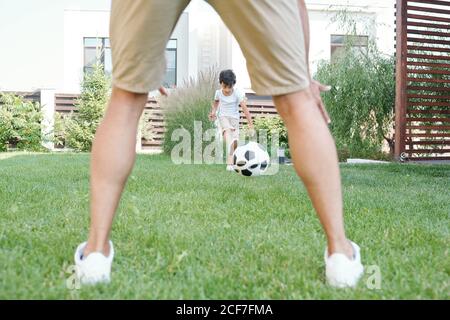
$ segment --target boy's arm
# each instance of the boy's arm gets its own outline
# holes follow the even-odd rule
[[[241,106],[245,116],[248,122],[248,124],[249,128],[253,128],[253,123],[251,115],[246,104],[245,100],[243,100],[242,102],[241,100],[240,106]]]
[[[219,104],[219,100],[215,100],[212,105],[212,107],[211,111],[209,115],[209,119],[212,121],[214,121],[216,119],[216,115]]]
[[[160,94],[166,97],[168,97],[168,92],[166,88],[162,86],[159,88],[159,92],[162,93]]]

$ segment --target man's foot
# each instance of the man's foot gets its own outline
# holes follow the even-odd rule
[[[82,285],[83,284],[92,285],[100,283],[109,283],[110,279],[111,267],[114,256],[114,250],[113,245],[111,241],[109,241],[110,250],[109,251],[109,256],[107,257],[100,252],[92,252],[87,256],[83,256],[83,253],[86,246],[87,242],[80,244],[76,250],[75,254],[76,274]]]
[[[363,275],[364,269],[363,265],[361,264],[360,249],[358,245],[350,241],[353,248],[353,259],[349,259],[346,254],[340,253],[335,253],[328,257],[328,248],[325,251],[326,277],[328,284],[334,287],[342,288],[347,287],[355,287],[358,281],[361,277]]]
[[[227,165],[226,170],[229,171],[234,171],[234,170],[232,165]]]

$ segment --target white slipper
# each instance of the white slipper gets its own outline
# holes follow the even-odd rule
[[[113,245],[111,241],[109,241],[110,248],[110,252],[108,258],[100,252],[94,252],[90,253],[87,257],[83,257],[83,253],[87,242],[80,244],[77,248],[75,254],[76,274],[81,283],[81,284],[94,285],[100,283],[109,283],[110,281],[111,267],[114,256],[114,250]]]
[[[362,276],[364,271],[364,267],[361,263],[360,251],[360,247],[356,244],[350,241],[353,248],[354,254],[353,259],[349,259],[345,254],[335,253],[328,257],[328,250],[325,251],[326,277],[328,284],[334,287],[342,288],[349,287],[355,287],[357,283]]]

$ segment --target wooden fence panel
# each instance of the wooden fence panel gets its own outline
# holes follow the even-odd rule
[[[161,148],[163,143],[165,130],[165,126],[163,116],[164,116],[162,108],[159,105],[154,99],[149,99],[146,108],[146,112],[150,112],[151,114],[149,121],[152,123],[151,128],[151,133],[152,139],[148,140],[142,139],[142,147],[145,149],[156,149]],[[272,101],[266,100],[249,100],[247,104],[249,111],[253,118],[257,116],[273,116],[277,114],[276,110]],[[242,112],[240,114],[240,125],[241,127],[247,124],[247,120]]]
[[[4,91],[1,93],[8,94],[12,94],[16,95],[21,96],[23,97],[25,101],[36,102],[40,103],[41,96],[41,92],[39,91],[30,92],[18,91]]]
[[[55,95],[55,111],[60,113],[67,114],[73,111],[76,111],[76,101],[79,95],[75,94],[64,94],[58,93],[56,94]]]
[[[164,112],[155,99],[150,97],[144,111],[150,113],[149,122],[151,123],[150,130],[151,140],[142,139],[142,148],[145,150],[160,149],[163,143],[165,130],[164,116]],[[247,102],[250,112],[253,117],[260,116],[272,116],[277,114],[273,102],[270,100],[256,100],[252,99]],[[74,94],[61,94],[59,93],[55,95],[55,111],[59,113],[68,114],[73,111],[76,112],[76,106],[75,106],[78,95]],[[241,111],[240,120],[240,125],[242,126],[247,124],[247,120]]]
[[[397,0],[396,9],[396,80],[395,155],[397,159],[404,158],[411,160],[450,160],[450,0]]]

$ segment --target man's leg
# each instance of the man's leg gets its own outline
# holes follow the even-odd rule
[[[136,94],[114,87],[105,116],[96,133],[93,145],[91,159],[91,223],[88,243],[84,251],[84,257],[93,252],[102,252],[105,256],[109,255],[108,239],[114,215],[128,177],[133,167],[135,159],[135,152],[136,136],[139,119],[147,101],[147,94]]]
[[[331,285],[341,287],[356,285],[363,272],[363,267],[360,261],[359,246],[350,244],[346,237],[343,224],[343,212],[339,170],[335,145],[320,110],[316,88],[311,86],[306,54],[306,46],[298,0],[270,0],[248,1],[230,0],[226,1],[212,0],[209,1],[220,15],[239,43],[245,57],[252,84],[252,88],[257,94],[274,96],[274,100],[279,113],[285,121],[288,131],[290,148],[296,171],[304,182],[316,211],[324,228],[328,241],[328,253],[335,253],[326,258],[326,279]],[[347,258],[354,256],[353,260]]]
[[[289,144],[294,166],[297,173],[303,181],[324,229],[328,242],[329,253],[343,253],[352,258],[353,251],[351,246],[346,238],[343,221],[343,211],[341,185],[337,154],[334,141],[308,88],[307,89],[290,94],[273,97],[278,112],[285,122],[288,132]]]
[[[165,56],[166,46],[180,16],[190,0],[111,0],[110,31],[111,49],[113,68],[113,91],[106,114],[96,133],[92,151],[91,172],[91,227],[87,244],[83,242],[77,247],[74,258],[77,267],[76,272],[82,283],[93,284],[110,281],[111,266],[114,255],[114,249],[108,240],[114,215],[123,190],[134,163],[136,136],[139,119],[147,100],[147,93],[159,87],[163,80],[165,69]],[[159,90],[164,93],[164,89]]]

